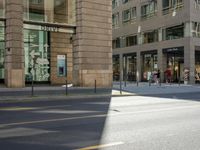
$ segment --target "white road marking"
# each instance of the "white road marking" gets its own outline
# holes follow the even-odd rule
[[[87,147],[78,149],[76,150],[94,150],[102,148],[110,147],[124,144],[124,142],[113,142],[115,143],[104,144],[92,146]]]
[[[0,138],[6,138],[15,137],[30,136],[34,135],[43,134],[53,132],[55,131],[41,130],[42,129],[29,128],[13,128],[11,129],[0,129]]]

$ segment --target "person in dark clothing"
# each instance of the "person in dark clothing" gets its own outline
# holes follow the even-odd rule
[[[160,70],[158,68],[157,74],[156,72],[157,78],[156,83],[158,84],[160,81]]]

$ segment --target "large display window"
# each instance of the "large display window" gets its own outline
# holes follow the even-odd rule
[[[158,67],[157,62],[158,64],[157,60],[158,62],[157,57],[157,53],[153,51],[154,52],[149,52],[149,53],[147,52],[142,54],[143,59],[142,66],[142,79],[143,81],[147,81],[150,80],[151,75],[153,72],[158,70]]]
[[[133,53],[129,54],[125,54],[123,55],[124,65],[123,70],[124,80],[131,81],[136,81],[136,67],[137,69],[136,62],[136,53]]]
[[[4,23],[2,22],[0,22],[0,81],[3,81],[4,79],[4,73],[5,75],[4,70],[4,59],[5,45],[5,33],[4,29],[5,31]]]
[[[36,30],[32,30],[24,29],[24,41],[25,61],[25,78],[27,82],[32,81],[32,79],[37,82],[51,81],[50,80],[50,52],[48,36],[48,32]]]
[[[75,0],[24,0],[24,20],[29,21],[43,22],[56,23],[67,24],[71,24],[75,25]]]
[[[113,55],[113,80],[115,81],[119,81],[120,79],[120,56],[118,55]]]
[[[196,83],[200,83],[200,51],[195,51],[195,79]]]
[[[165,81],[167,77],[166,70],[170,70],[171,74],[171,77],[170,78],[171,82],[176,82],[183,81],[184,77],[184,72],[183,74],[184,68],[184,47],[171,47],[173,48],[169,48],[163,49],[164,56],[167,58],[166,67],[168,69],[164,70],[165,74],[165,77],[164,75]]]

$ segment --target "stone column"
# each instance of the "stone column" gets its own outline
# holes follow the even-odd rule
[[[142,67],[141,69],[142,62],[141,64],[142,60],[140,51],[138,51],[137,54],[137,59],[136,57],[137,61],[137,73],[138,81],[141,81],[141,71]]]
[[[165,81],[164,80],[164,74],[165,68],[164,70],[164,65],[162,64],[164,64],[163,60],[164,62],[164,58],[163,54],[162,49],[158,49],[158,68],[160,71],[161,82]]]
[[[75,38],[73,42],[73,81],[74,85],[79,86],[94,87],[95,79],[97,82],[97,87],[112,87],[112,17],[111,19],[112,13],[112,7],[111,0],[76,0],[76,25],[77,25]]]
[[[193,43],[189,37],[187,40],[187,42],[185,42],[184,53],[184,66],[185,68],[189,68],[190,73],[189,76],[189,83],[191,84],[195,84],[195,47]]]
[[[6,0],[6,27],[6,41],[5,60],[5,84],[9,87],[13,88],[18,87],[23,87],[25,86],[24,67],[24,57],[23,38],[23,1],[21,0]]]

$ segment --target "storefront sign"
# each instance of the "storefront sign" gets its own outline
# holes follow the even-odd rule
[[[60,28],[55,26],[53,27],[45,26],[41,26],[41,30],[44,31],[58,32],[59,32],[59,30]]]
[[[66,71],[67,73],[66,68],[66,56],[64,55],[57,55],[57,76],[66,76]]]
[[[175,47],[171,48],[167,48],[163,49],[163,53],[173,52],[182,51],[184,50],[184,47]]]

